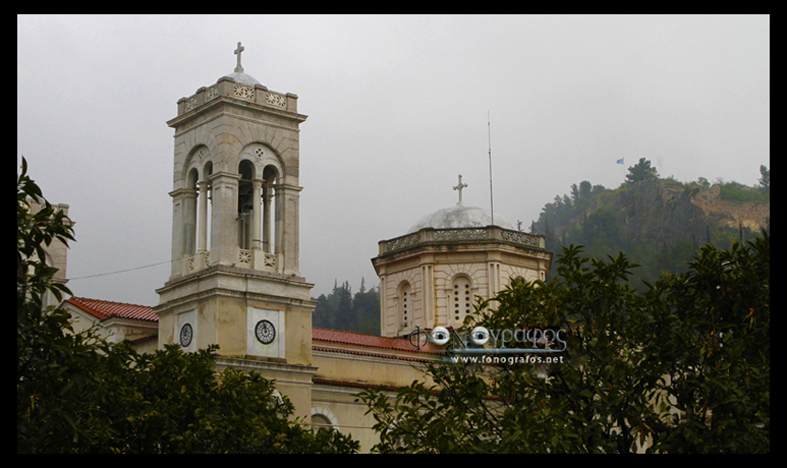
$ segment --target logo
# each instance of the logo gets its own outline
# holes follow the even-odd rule
[[[407,336],[411,344],[419,350],[430,342],[439,346],[447,345],[450,341],[452,345],[448,351],[453,354],[518,354],[541,353],[558,353],[566,350],[565,329],[555,330],[551,328],[542,328],[536,327],[524,329],[497,329],[489,330],[481,325],[472,329],[468,335],[464,337],[460,336],[456,330],[438,326],[429,331],[417,328]]]

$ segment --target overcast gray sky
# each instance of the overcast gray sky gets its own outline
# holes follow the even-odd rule
[[[662,174],[686,182],[702,177],[757,185],[760,164],[770,166],[770,18],[766,16],[460,16],[327,16],[101,16],[34,16],[18,16],[17,73],[17,165],[23,155],[50,202],[69,204],[76,235],[68,260],[69,287],[79,296],[151,305],[159,302],[155,291],[169,279],[168,264],[91,278],[82,278],[170,260],[173,132],[165,123],[176,115],[176,101],[234,71],[236,42],[242,41],[244,70],[272,90],[299,95],[299,112],[309,117],[301,126],[301,273],[315,285],[312,296],[330,292],[335,279],[357,289],[363,276],[368,287],[379,283],[371,265],[379,240],[400,236],[424,214],[455,204],[457,175],[463,174],[465,204],[489,208],[488,115],[490,120],[495,213],[527,228],[545,205],[583,180],[613,188],[621,185],[628,167],[645,156]]]

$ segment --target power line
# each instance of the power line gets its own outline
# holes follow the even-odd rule
[[[133,268],[104,273],[96,274],[73,278],[68,278],[69,281],[98,277],[111,275],[133,271],[147,268],[168,263],[170,263],[175,260],[173,258],[172,260],[164,261],[146,265]]]

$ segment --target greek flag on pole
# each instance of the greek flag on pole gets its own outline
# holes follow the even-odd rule
[[[618,164],[624,164],[624,158],[622,158],[618,160],[615,162]]]

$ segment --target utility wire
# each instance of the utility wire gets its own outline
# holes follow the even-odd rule
[[[70,281],[97,277],[106,276],[122,273],[143,269],[163,264],[170,263],[175,260],[164,261],[138,267],[127,269],[110,272],[91,275],[73,278],[66,278]]]

